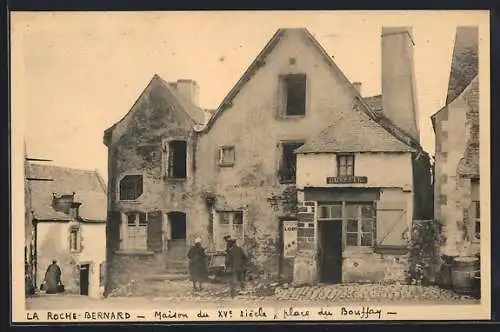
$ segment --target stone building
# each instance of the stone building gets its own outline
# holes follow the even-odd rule
[[[429,155],[419,145],[418,115],[413,64],[413,42],[410,28],[383,28],[381,40],[382,46],[382,95],[369,98],[365,104],[351,92],[351,98],[355,101],[352,106],[347,103],[336,111],[336,120],[310,139],[297,150],[297,187],[301,211],[298,216],[298,249],[294,264],[294,282],[371,282],[385,280],[404,281],[406,266],[405,255],[408,249],[406,235],[414,220],[432,218],[432,192]]]
[[[30,176],[39,180],[29,182],[31,194],[31,210],[32,214],[36,285],[39,288],[43,281],[47,268],[55,258],[62,271],[62,281],[65,286],[66,292],[87,295],[97,298],[101,296],[104,286],[105,275],[106,211],[106,187],[103,180],[96,171],[79,170],[31,163],[28,167]]]
[[[300,174],[295,150],[312,139],[327,124],[346,122],[350,127],[346,132],[347,140],[374,135],[394,152],[394,159],[405,167],[403,178],[405,192],[413,191],[412,155],[426,157],[418,142],[418,128],[399,128],[392,123],[397,120],[403,126],[415,124],[415,108],[405,104],[415,102],[407,96],[413,92],[408,83],[398,92],[398,84],[391,83],[391,118],[368,106],[383,101],[380,97],[364,99],[357,90],[359,86],[350,82],[314,37],[305,29],[279,29],[210,117],[203,117],[207,112],[196,105],[195,89],[182,89],[155,76],[132,109],[123,119],[105,132],[104,141],[108,148],[109,181],[108,258],[110,291],[136,278],[145,278],[149,275],[176,272],[185,260],[185,248],[199,235],[210,251],[224,250],[223,237],[228,234],[235,236],[248,253],[256,273],[263,277],[292,279],[294,266],[284,256],[284,232],[286,223],[297,221],[297,187]],[[400,41],[396,38],[384,48],[400,47]],[[399,61],[398,56],[407,56],[404,49],[389,61]],[[409,60],[404,59],[400,66],[404,69]],[[358,136],[350,134],[352,129],[358,129]]]
[[[480,193],[479,150],[479,88],[478,65],[478,27],[458,27],[456,33],[450,73],[449,84],[445,106],[431,117],[435,134],[435,216],[443,225],[446,242],[442,249],[444,254],[451,256],[458,254],[473,254],[479,252],[480,229]]]

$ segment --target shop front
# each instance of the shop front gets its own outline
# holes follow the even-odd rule
[[[399,188],[304,188],[298,214],[297,233],[297,250],[294,269],[294,283],[312,283],[316,282],[327,283],[370,282],[389,280],[404,281],[405,255],[407,251],[406,235],[411,221],[411,193],[404,192]]]

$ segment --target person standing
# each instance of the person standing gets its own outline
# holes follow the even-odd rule
[[[190,278],[193,282],[193,291],[202,290],[202,282],[206,279],[208,274],[205,249],[201,245],[201,238],[197,237],[195,240],[195,244],[190,249],[188,253]],[[196,287],[198,282],[199,288]]]
[[[231,297],[235,297],[237,292],[237,287],[238,283],[242,291],[245,287],[244,282],[245,270],[247,262],[247,257],[244,252],[242,248],[238,246],[235,239],[229,238],[227,241],[228,246],[226,258],[226,267],[229,271],[231,275],[230,285],[231,291]]]
[[[56,260],[53,260],[51,265],[47,268],[44,281],[45,283],[45,289],[47,294],[54,294],[58,293],[58,287],[61,283],[61,270],[59,266],[58,265]]]

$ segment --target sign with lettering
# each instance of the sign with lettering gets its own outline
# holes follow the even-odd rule
[[[290,221],[286,220],[288,221],[283,221],[283,240],[284,250],[283,250],[285,258],[294,258],[296,254],[297,248],[297,221]]]
[[[368,181],[366,176],[338,176],[336,177],[327,177],[326,180],[327,184],[366,184]]]

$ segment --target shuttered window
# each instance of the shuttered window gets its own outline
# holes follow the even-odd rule
[[[138,212],[131,212],[124,214],[125,222],[121,229],[121,245],[120,249],[134,251],[146,251],[161,252],[163,247],[163,216],[160,211],[148,212],[150,213]]]

